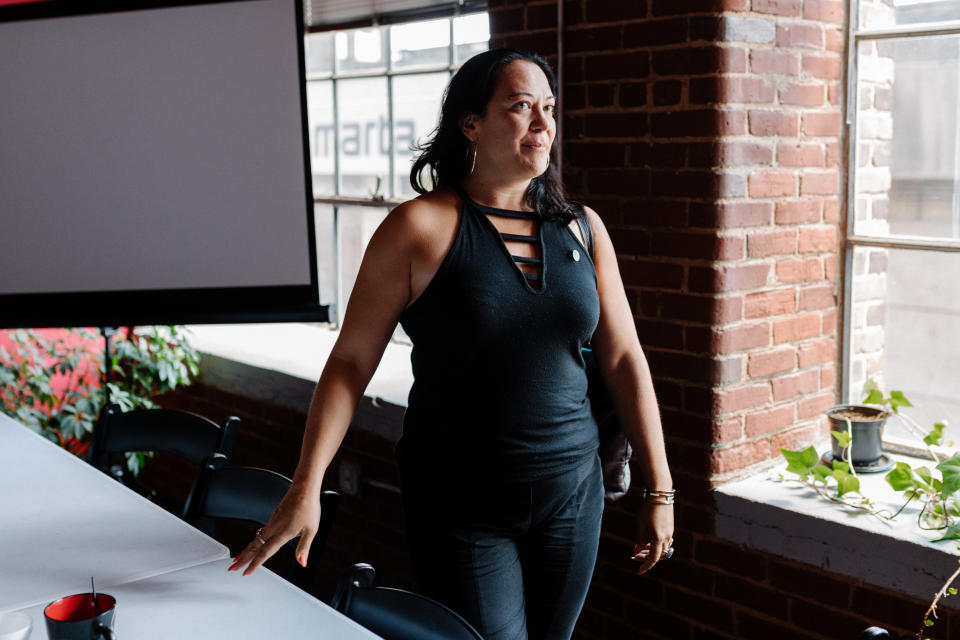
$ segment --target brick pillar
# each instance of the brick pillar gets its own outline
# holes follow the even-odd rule
[[[808,443],[823,432],[822,410],[834,401],[837,353],[838,245],[841,149],[842,2],[838,0],[742,0],[625,2],[592,0],[565,3],[565,178],[570,192],[596,209],[610,229],[642,342],[652,365],[671,452],[678,486],[690,496],[779,456],[778,447]],[[555,22],[543,18],[556,12],[555,3],[490,2],[493,43],[528,48],[555,57]]]

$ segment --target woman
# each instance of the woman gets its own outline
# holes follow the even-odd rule
[[[337,342],[315,389],[293,485],[272,518],[229,569],[252,572],[286,542],[299,534],[298,559],[303,564],[318,525],[320,484],[398,320],[412,339],[414,381],[398,449],[408,538],[418,590],[451,606],[474,624],[485,638],[569,638],[586,596],[596,558],[603,501],[596,425],[590,414],[581,346],[590,339],[628,438],[637,450],[644,487],[673,495],[650,373],[635,331],[610,239],[598,214],[585,208],[595,239],[595,260],[586,254],[575,215],[579,209],[566,201],[550,156],[555,134],[555,79],[547,63],[536,55],[500,49],[479,54],[463,65],[446,90],[438,129],[412,168],[411,182],[422,195],[393,209],[369,242]],[[637,513],[639,541],[630,556],[645,573],[670,549],[673,530],[672,506],[655,497]],[[436,188],[427,192],[420,178],[428,166]]]

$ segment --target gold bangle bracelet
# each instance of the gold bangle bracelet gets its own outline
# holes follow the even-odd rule
[[[641,490],[641,500],[648,503],[669,505],[675,503],[675,490],[650,490],[645,488]]]

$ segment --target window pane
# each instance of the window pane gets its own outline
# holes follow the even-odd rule
[[[927,236],[941,238],[960,238],[960,132],[957,118],[960,36],[940,36],[861,42],[858,49],[859,91],[858,98],[855,227],[857,234]]]
[[[398,70],[449,65],[450,25],[449,19],[441,19],[397,25],[390,27],[391,67]]]
[[[861,29],[878,29],[901,25],[924,23],[931,23],[960,20],[960,0],[892,0],[861,0],[859,12],[859,22]]]
[[[333,226],[333,206],[325,204],[315,204],[314,208],[318,271],[318,283],[320,300],[320,304],[336,304],[336,289],[335,252]]]
[[[393,79],[393,94],[396,180],[394,193],[399,197],[416,195],[409,182],[409,174],[415,154],[411,149],[411,145],[425,142],[438,123],[442,94],[450,76],[447,72],[407,76],[398,76]]]
[[[861,402],[863,383],[872,377],[886,390],[902,390],[915,406],[905,411],[927,432],[936,421],[945,419],[951,424],[944,440],[960,441],[960,365],[960,330],[960,278],[947,276],[960,272],[960,254],[872,248],[858,248],[855,252],[853,294],[851,356],[851,401]],[[909,439],[910,435],[897,419],[891,419],[886,434]]]
[[[372,235],[387,214],[387,208],[371,207],[359,207],[339,206],[340,232],[342,300],[345,306],[352,291],[360,266],[364,251]]]
[[[358,29],[336,32],[335,38],[336,60],[336,70],[341,73],[386,71],[385,30],[375,27],[368,29]]]
[[[488,50],[490,37],[488,13],[476,13],[454,18],[454,37],[456,64],[461,64],[476,54]]]
[[[341,194],[368,197],[377,192],[377,180],[380,179],[379,194],[386,195],[388,189],[390,144],[386,88],[387,77],[377,77],[338,81],[338,112],[340,139],[340,156]]]
[[[305,38],[305,53],[306,71],[307,75],[320,74],[328,75],[333,72],[333,34],[329,32],[308,34]]]
[[[332,90],[332,81],[308,81],[307,87],[308,127],[310,142],[313,194],[334,195],[334,128]]]

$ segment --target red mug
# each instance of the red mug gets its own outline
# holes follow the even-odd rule
[[[49,640],[116,640],[116,635],[112,628],[116,604],[116,599],[108,594],[96,593],[96,608],[94,604],[94,593],[84,593],[64,597],[49,604],[44,610],[44,614]]]

